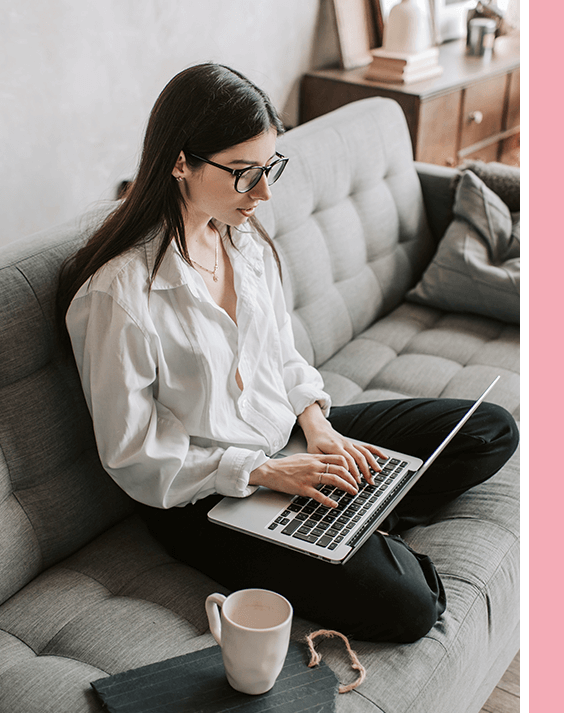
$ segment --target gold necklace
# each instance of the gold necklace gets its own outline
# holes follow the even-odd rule
[[[212,275],[214,282],[218,281],[217,271],[218,269],[219,245],[219,235],[217,229],[212,226],[215,232],[215,264],[213,270],[211,270],[201,265],[193,259],[190,259],[192,263],[201,269]]]

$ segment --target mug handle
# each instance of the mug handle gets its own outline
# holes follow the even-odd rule
[[[221,646],[221,624],[218,607],[222,606],[227,597],[219,593],[215,593],[208,596],[205,602],[205,607],[211,633],[218,644]]]

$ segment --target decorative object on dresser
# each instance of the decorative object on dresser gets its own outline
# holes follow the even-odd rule
[[[468,26],[467,51],[469,55],[480,56],[486,61],[490,61],[493,50],[495,38],[496,24],[494,20],[483,18],[476,18],[469,21]]]
[[[387,22],[384,27],[383,44],[383,49],[403,53],[417,53],[428,49],[432,44],[429,12],[425,13],[417,3],[417,0],[402,0],[391,8]]]
[[[384,31],[391,13],[402,0],[370,0],[374,25],[375,47],[379,47],[384,45]],[[438,0],[411,0],[411,4],[426,18],[426,22],[430,35],[432,45],[436,45],[441,42],[436,21],[437,15],[437,4]],[[402,8],[399,12],[404,12],[406,8]]]

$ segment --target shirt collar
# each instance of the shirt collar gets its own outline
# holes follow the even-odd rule
[[[234,260],[242,260],[248,264],[255,273],[259,276],[263,273],[264,269],[263,255],[266,244],[257,234],[254,230],[239,231],[234,229],[232,232],[233,247],[227,238],[226,244],[226,248],[233,265]]]
[[[173,240],[167,250],[152,285],[152,289],[159,290],[173,289],[182,286],[188,286],[195,295],[200,295],[200,280],[197,280],[196,274],[184,260],[175,242]],[[255,231],[246,231],[232,230],[232,237],[235,248],[231,245],[229,239],[225,237],[226,249],[235,270],[235,263],[243,262],[248,264],[257,275],[261,275],[263,271],[263,241],[258,239]],[[149,274],[151,274],[156,260],[160,244],[160,233],[144,245],[145,249]],[[223,240],[227,228],[223,225],[217,225]]]

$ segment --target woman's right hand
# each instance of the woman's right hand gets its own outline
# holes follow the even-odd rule
[[[320,485],[328,485],[336,487],[353,495],[358,494],[358,484],[348,469],[346,460],[344,456],[336,455],[302,453],[278,459],[271,459],[251,472],[250,476],[249,485],[260,485],[279,492],[310,497],[328,507],[336,507],[338,503],[318,490]]]

